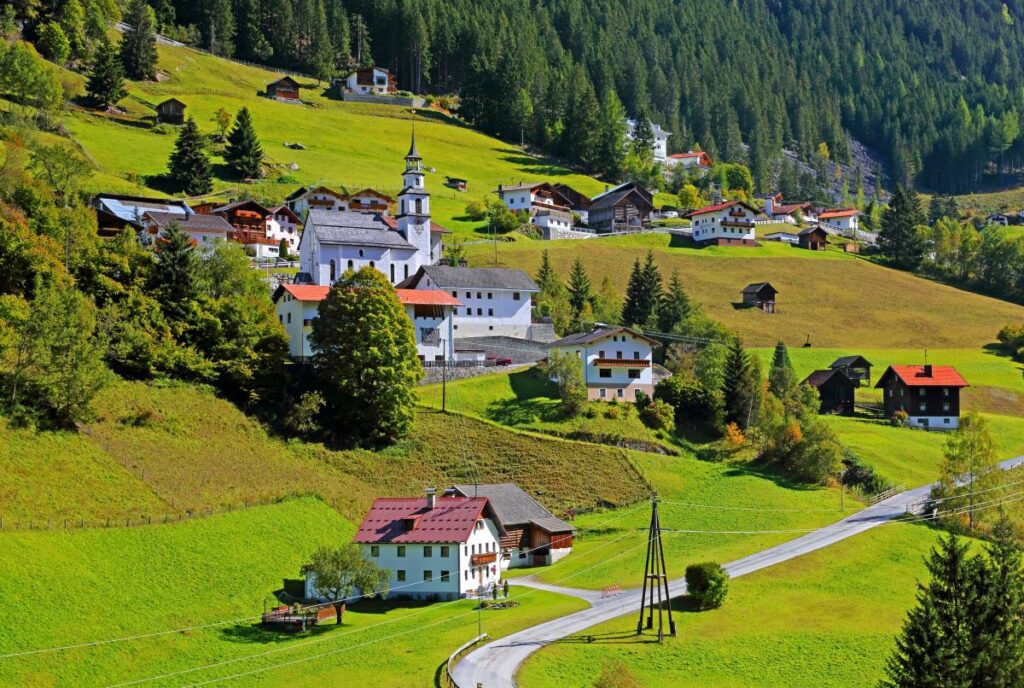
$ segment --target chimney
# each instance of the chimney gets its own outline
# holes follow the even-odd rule
[[[426,504],[428,510],[433,510],[435,506],[436,496],[436,488],[431,487],[426,489]]]
[[[933,377],[933,368],[931,364],[925,364],[923,367],[923,376],[929,378]]]

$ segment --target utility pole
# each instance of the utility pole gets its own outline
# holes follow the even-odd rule
[[[676,636],[675,624],[672,616],[671,601],[668,588],[668,582],[658,508],[659,498],[652,495],[652,510],[648,536],[648,543],[640,611],[637,626],[637,635],[641,634],[644,628],[644,612],[646,607],[647,614],[646,629],[652,629],[655,604],[658,609],[658,643],[664,642],[663,613],[667,604],[669,635]]]

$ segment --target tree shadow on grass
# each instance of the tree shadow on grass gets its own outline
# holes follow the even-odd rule
[[[732,466],[725,473],[726,477],[752,476],[770,481],[777,486],[788,490],[801,491],[813,491],[819,489],[820,485],[803,482],[795,479],[791,476],[786,475],[773,466],[757,462],[753,462],[738,466]]]
[[[546,177],[568,176],[575,173],[571,170],[553,160],[542,158],[534,158],[515,148],[493,148],[492,150],[503,155],[502,160],[518,166],[520,172]]]
[[[220,633],[222,639],[231,642],[241,644],[257,644],[262,645],[287,643],[296,640],[319,636],[329,632],[336,625],[332,619],[328,624],[313,626],[304,631],[289,632],[258,624],[243,624],[226,627]]]
[[[537,422],[554,422],[562,419],[563,415],[558,407],[545,398],[521,400],[515,399],[504,399],[491,402],[485,410],[485,417],[502,425],[515,426],[525,425]]]

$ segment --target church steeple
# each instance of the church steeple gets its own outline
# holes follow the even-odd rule
[[[422,160],[416,144],[415,127],[413,124],[410,147],[405,159],[406,166],[402,175],[403,187],[398,196],[398,213],[396,217],[398,230],[409,243],[416,247],[418,256],[414,260],[414,267],[433,264],[434,260],[433,252],[435,248],[431,238],[430,197],[425,187],[425,176],[422,167]],[[440,251],[439,244],[435,250]]]
[[[407,170],[412,169],[419,169],[422,158],[419,154],[416,143],[415,126],[413,123],[410,149],[405,157]]]

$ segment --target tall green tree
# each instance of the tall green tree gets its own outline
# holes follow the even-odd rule
[[[152,8],[143,0],[131,0],[125,20],[128,26],[123,35],[120,48],[122,65],[126,76],[134,80],[152,80],[156,79],[157,57],[155,26],[155,18]]]
[[[1023,552],[1014,528],[1005,511],[1001,511],[992,532],[992,539],[987,548],[987,559],[980,569],[981,581],[978,587],[980,597],[979,612],[973,616],[974,631],[971,636],[976,648],[970,652],[976,661],[974,685],[989,688],[1011,688],[1024,685],[1024,592]]]
[[[658,305],[657,314],[657,325],[660,332],[673,333],[689,318],[693,311],[693,304],[684,288],[678,271],[673,271],[667,288],[663,294]]]
[[[626,299],[624,303],[622,321],[629,326],[650,327],[655,324],[658,306],[662,295],[662,285],[660,273],[654,260],[653,252],[649,251],[642,266],[636,258],[627,286]]]
[[[208,193],[212,190],[212,171],[205,143],[193,117],[189,116],[179,134],[169,161],[169,173],[177,189],[190,196]]]
[[[158,238],[156,249],[156,266],[153,274],[154,290],[158,295],[165,311],[170,318],[179,321],[185,320],[189,315],[193,303],[197,300],[199,293],[199,266],[195,248],[188,234],[183,231],[177,223],[172,223]]]
[[[539,288],[542,294],[552,296],[558,294],[561,289],[561,283],[550,261],[549,251],[546,248],[542,253],[541,264],[535,277],[535,281]]]
[[[337,281],[318,308],[319,317],[313,321],[310,343],[315,352],[313,360],[318,377],[322,381],[327,401],[327,413],[338,439],[369,446],[390,444],[406,435],[412,425],[416,398],[416,386],[424,373],[418,358],[413,326],[391,285],[383,274],[372,268],[366,267],[357,272],[348,271]]]
[[[572,264],[567,285],[568,296],[573,320],[578,322],[586,307],[592,306],[595,298],[591,281],[580,258],[578,256]]]
[[[596,150],[596,170],[606,179],[614,181],[620,179],[624,170],[625,158],[625,137],[626,127],[625,123],[626,115],[624,107],[615,92],[609,89],[601,100],[600,129]]]
[[[71,59],[77,62],[85,61],[88,57],[90,48],[88,35],[86,31],[86,19],[85,10],[80,0],[64,0],[58,13],[58,22],[69,41],[70,55]]]
[[[902,187],[897,187],[883,215],[878,239],[882,254],[896,266],[905,269],[916,269],[920,264],[924,256],[924,238],[920,229],[925,222],[925,216],[920,204],[920,200],[916,193]]]
[[[958,428],[947,437],[937,494],[946,499],[945,510],[955,509],[965,511],[970,530],[975,530],[975,493],[984,492],[986,496],[979,499],[983,502],[1002,482],[1003,476],[998,464],[998,458],[986,419],[973,410],[963,417]]]
[[[734,423],[744,430],[756,421],[760,408],[760,374],[756,362],[743,347],[742,342],[738,337],[734,337],[730,343],[725,365],[724,377],[722,389],[726,423]]]
[[[793,398],[796,394],[798,386],[798,380],[789,356],[787,347],[784,343],[780,342],[776,345],[769,371],[769,390],[779,399],[783,401]]]
[[[235,117],[234,124],[228,135],[224,158],[242,179],[254,179],[262,177],[262,165],[264,154],[255,130],[250,112],[247,107],[243,107]]]
[[[91,71],[87,82],[86,91],[91,101],[99,108],[106,108],[117,103],[125,96],[123,68],[118,53],[118,48],[105,41],[97,46]]]

